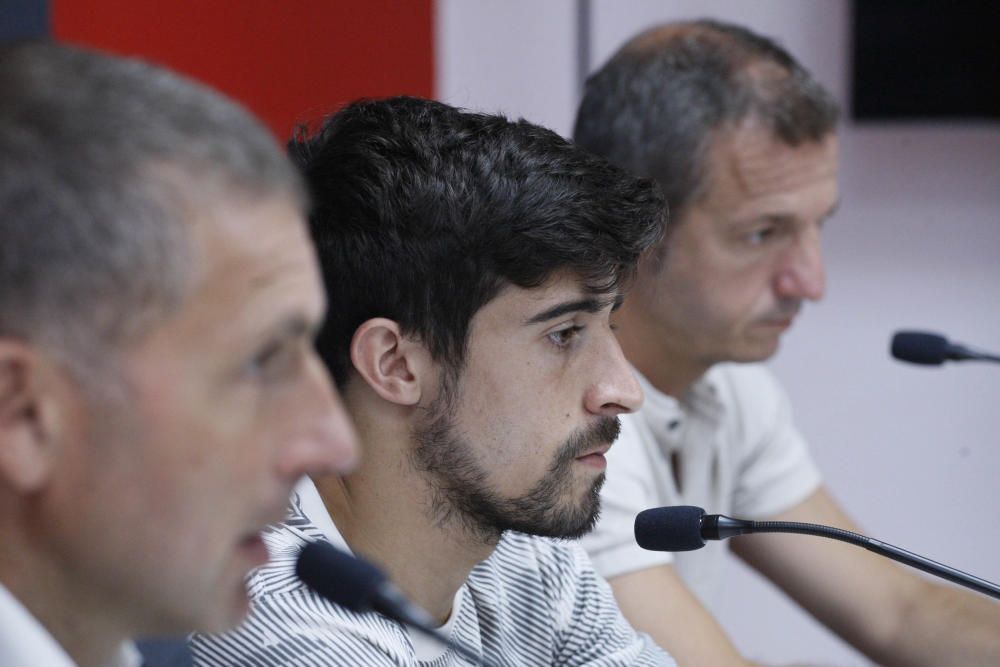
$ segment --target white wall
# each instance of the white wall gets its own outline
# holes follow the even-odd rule
[[[438,0],[436,16],[436,83],[438,99],[457,106],[524,117],[532,122],[556,129],[564,134],[577,99],[576,66],[576,3],[572,0]]]
[[[964,342],[1000,351],[1000,126],[928,124],[857,126],[846,120],[842,136],[842,205],[824,234],[830,288],[825,302],[808,310],[788,336],[773,365],[793,395],[799,421],[835,495],[870,535],[994,581],[1000,581],[1000,505],[993,486],[1000,468],[1000,366],[970,365],[931,369],[903,365],[887,358],[888,337],[904,326],[938,329]],[[441,98],[464,106],[505,110],[569,134],[577,100],[575,2],[571,1],[438,0],[439,90]],[[739,22],[779,39],[846,104],[849,27],[847,0],[817,2],[714,0],[595,0],[592,6],[592,64],[597,67],[632,33],[663,20],[711,16]],[[730,589],[717,610],[738,645],[748,655],[775,663],[799,660],[844,665],[865,665],[867,661],[823,630],[735,560],[730,571]]]

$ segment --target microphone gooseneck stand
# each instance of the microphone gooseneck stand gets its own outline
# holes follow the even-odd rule
[[[829,538],[848,543],[971,589],[1000,600],[1000,587],[996,584],[908,551],[852,531],[817,524],[781,521],[755,521],[735,519],[720,514],[706,515],[704,509],[695,506],[679,505],[647,509],[636,515],[634,532],[637,544],[647,550],[672,552],[696,550],[704,547],[707,540],[721,540],[740,535],[756,533],[778,533],[801,534]]]
[[[1000,600],[1000,586],[988,581],[909,551],[858,533],[838,528],[809,523],[774,521],[741,521],[720,515],[705,515],[701,529],[707,538],[712,531],[717,532],[719,536],[710,539],[722,539],[736,535],[758,533],[779,533],[802,534],[829,538],[859,546],[888,558],[977,591]]]

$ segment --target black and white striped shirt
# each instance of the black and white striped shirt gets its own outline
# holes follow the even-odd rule
[[[605,581],[594,570],[587,556],[577,544],[508,532],[489,558],[476,566],[456,596],[451,618],[443,630],[453,639],[483,656],[490,664],[499,666],[586,665],[608,667],[676,664],[645,635],[636,633],[622,616]],[[469,664],[451,650],[437,649],[433,656],[400,625],[376,613],[355,614],[310,592],[294,575],[295,556],[306,540],[327,539],[342,547],[343,543],[310,482],[294,495],[289,518],[265,535],[273,560],[250,576],[249,587],[252,604],[250,616],[238,630],[221,635],[194,635],[191,639],[196,665],[399,666],[442,667]]]

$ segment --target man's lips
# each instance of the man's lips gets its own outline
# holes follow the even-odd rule
[[[291,495],[290,488],[285,497],[280,501],[272,504],[273,508],[257,516],[257,520],[261,522],[255,528],[251,528],[240,540],[238,544],[239,551],[247,556],[254,563],[253,567],[265,564],[269,559],[269,554],[264,543],[262,533],[270,526],[284,521],[287,516],[287,497]]]
[[[798,311],[794,312],[780,312],[774,313],[759,320],[760,324],[766,327],[780,328],[783,329],[790,327],[794,322],[798,314]]]
[[[761,319],[760,322],[765,326],[780,328],[787,328],[791,326],[798,315],[801,308],[800,304],[792,307],[776,309]]]
[[[591,448],[577,457],[578,458],[583,458],[587,456],[596,455],[605,455],[610,449],[613,443],[607,443],[599,446]]]
[[[574,459],[583,464],[603,470],[607,464],[605,455],[612,445],[608,444],[590,451]]]
[[[251,567],[257,567],[266,564],[270,558],[269,553],[263,540],[262,535],[258,532],[245,536],[239,543],[239,550],[251,563]]]

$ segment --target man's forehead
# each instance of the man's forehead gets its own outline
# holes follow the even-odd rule
[[[838,162],[838,140],[833,132],[819,141],[807,141],[793,147],[774,136],[770,130],[757,126],[743,126],[719,134],[712,143],[707,154],[704,197],[709,200],[729,199],[729,205],[748,198],[762,198],[780,196],[817,185],[836,185]]]
[[[304,211],[293,197],[286,193],[257,196],[238,191],[220,191],[216,196],[191,199],[186,218],[195,249],[203,257],[207,268],[217,268],[228,264],[257,259],[266,260],[278,248],[301,251],[305,248],[310,248]]]
[[[293,199],[282,197],[258,199],[236,197],[218,201],[196,215],[191,222],[198,278],[191,295],[221,310],[240,311],[255,299],[266,298],[273,292],[276,301],[287,301],[291,306],[314,312],[323,308],[323,295],[318,274],[318,268],[301,209]]]

